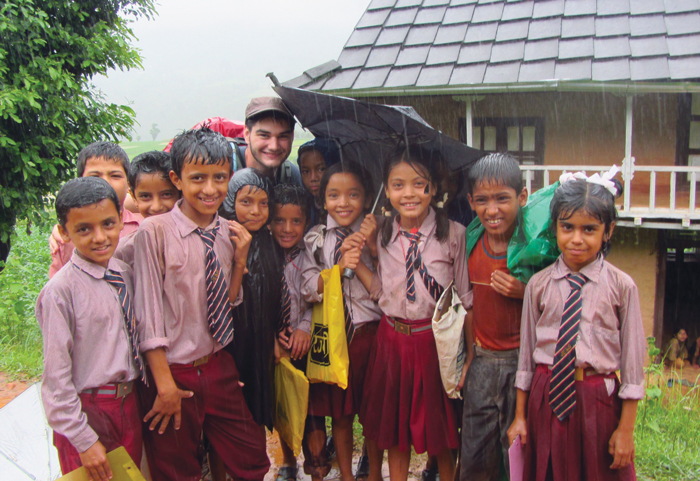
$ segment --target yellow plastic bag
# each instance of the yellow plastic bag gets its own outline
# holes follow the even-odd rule
[[[331,384],[336,384],[343,389],[347,389],[349,362],[344,313],[342,288],[339,268],[337,264],[331,269],[320,272],[324,282],[323,302],[314,305],[312,319],[312,336],[311,347],[309,351],[306,374],[310,382],[323,382]]]
[[[305,424],[308,408],[309,382],[303,372],[295,368],[288,357],[283,357],[275,369],[275,380],[276,406],[274,420],[274,427],[288,446],[293,450],[295,457],[301,453]]]
[[[124,447],[120,447],[106,454],[113,476],[112,481],[146,481],[139,469],[129,455]],[[80,467],[58,479],[57,481],[86,481],[89,479],[85,467]]]

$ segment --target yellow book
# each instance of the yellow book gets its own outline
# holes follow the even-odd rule
[[[112,451],[107,454],[108,461],[112,470],[113,476],[111,481],[146,481],[139,469],[129,455],[123,446]],[[81,467],[61,477],[58,481],[87,481],[88,477],[84,467]]]

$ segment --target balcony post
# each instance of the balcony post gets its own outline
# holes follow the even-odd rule
[[[627,212],[630,210],[631,182],[634,176],[634,164],[635,160],[632,156],[633,115],[633,97],[629,94],[626,98],[626,118],[625,141],[625,158],[623,159],[622,172],[622,176],[624,183],[624,199],[623,210]]]

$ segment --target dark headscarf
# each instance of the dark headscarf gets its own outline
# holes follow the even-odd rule
[[[225,347],[234,357],[243,387],[243,393],[254,420],[259,424],[272,429],[273,411],[275,405],[274,386],[274,341],[281,322],[280,303],[283,257],[282,251],[275,243],[268,228],[264,226],[256,232],[251,232],[252,238],[247,259],[247,267],[249,271],[243,278],[243,302],[233,310],[234,334],[233,341]],[[268,223],[274,211],[272,186],[268,179],[253,169],[245,168],[235,173],[229,183],[227,197],[220,210],[222,217],[236,221],[235,200],[240,189],[246,186],[252,186],[265,191],[268,196],[270,209]]]
[[[237,220],[235,212],[235,202],[238,191],[245,186],[252,186],[262,190],[267,194],[269,203],[270,215],[272,215],[274,207],[273,204],[273,190],[272,185],[268,178],[263,175],[256,170],[251,168],[244,168],[234,173],[234,174],[229,182],[227,196],[219,210],[219,214],[227,220]]]

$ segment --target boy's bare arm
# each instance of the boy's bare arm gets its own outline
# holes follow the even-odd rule
[[[144,422],[148,422],[152,418],[149,429],[154,430],[160,421],[159,434],[163,434],[172,416],[174,424],[173,425],[176,430],[179,430],[181,422],[181,399],[192,397],[194,393],[190,391],[179,390],[172,376],[166,356],[164,348],[158,348],[145,352],[145,356],[154,379],[158,393],[153,406],[144,418]]]
[[[495,271],[491,277],[491,285],[493,289],[500,294],[507,297],[519,299],[523,299],[525,291],[526,285],[514,277],[501,271]]]
[[[636,419],[638,400],[628,399],[623,399],[620,421],[617,428],[611,437],[609,443],[609,452],[614,458],[611,469],[617,469],[626,467],[630,465],[634,459],[635,449],[633,436]]]
[[[232,269],[229,287],[229,298],[231,303],[235,302],[238,296],[242,283],[243,276],[248,272],[247,267],[247,257],[252,235],[240,223],[233,221],[229,221],[230,239],[235,248],[234,257],[234,264]]]

